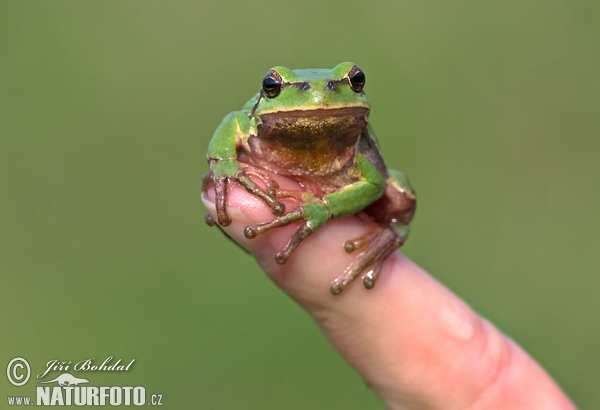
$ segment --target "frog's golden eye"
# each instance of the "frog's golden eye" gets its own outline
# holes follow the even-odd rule
[[[282,85],[282,80],[280,75],[275,71],[270,71],[264,78],[262,84],[262,88],[263,92],[268,98],[272,98],[276,97],[280,93]]]
[[[366,81],[366,77],[364,72],[358,67],[354,66],[348,74],[348,79],[352,90],[358,93],[362,92]]]

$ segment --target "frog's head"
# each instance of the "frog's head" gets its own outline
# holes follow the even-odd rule
[[[262,89],[259,94],[259,98],[254,108],[254,114],[258,117],[265,114],[284,113],[292,111],[325,110],[344,108],[359,108],[368,113],[369,105],[364,91],[365,79],[365,74],[358,66],[349,62],[344,62],[331,69],[297,69],[293,70],[282,66],[275,66],[268,71],[262,82]]]
[[[280,66],[273,67],[267,73],[262,82],[262,88],[253,106],[251,114],[263,129],[264,136],[273,136],[273,134],[302,134],[306,136],[317,133],[321,135],[349,131],[353,134],[366,126],[369,106],[364,90],[365,74],[358,66],[349,62],[343,62],[330,69],[290,69]]]

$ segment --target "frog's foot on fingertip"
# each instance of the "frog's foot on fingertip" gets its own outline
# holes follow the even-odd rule
[[[383,265],[387,257],[403,244],[405,238],[399,235],[391,228],[384,228],[377,232],[368,234],[351,241],[346,241],[345,248],[349,253],[356,249],[364,249],[346,268],[343,274],[333,280],[330,286],[330,292],[334,295],[338,295],[358,276],[362,274],[363,286],[368,289],[373,288],[380,273]],[[354,248],[350,247],[346,247],[347,243],[352,243],[356,240],[359,246]]]
[[[217,221],[219,225],[223,226],[227,226],[231,223],[231,219],[227,211],[227,207],[226,203],[227,197],[228,177],[220,177],[214,179],[215,193],[215,206],[217,217]]]
[[[303,213],[301,209],[289,212],[281,216],[276,217],[270,221],[264,223],[249,225],[246,226],[244,230],[244,234],[246,238],[251,239],[255,238],[258,235],[275,228],[284,226],[297,221],[303,218]]]
[[[244,230],[245,238],[252,239],[258,235],[277,227],[281,227],[300,220],[304,219],[304,212],[299,208],[298,210],[289,212],[268,222],[246,226]],[[284,264],[292,253],[313,231],[309,224],[306,220],[293,234],[282,250],[276,253],[274,257],[276,262],[279,264]]]
[[[212,227],[216,225],[227,226],[231,223],[231,219],[227,211],[227,197],[228,185],[230,177],[224,176],[215,176],[213,172],[209,170],[203,177],[201,190],[205,195],[212,185],[214,188],[214,196],[216,218],[207,213],[205,216],[205,221],[207,225]]]
[[[275,215],[283,215],[285,211],[285,205],[278,200],[276,196],[276,188],[277,186],[275,182],[270,180],[266,190],[264,190],[255,183],[252,180],[249,176],[247,171],[240,170],[235,178],[242,187],[251,194],[259,198],[269,206]]]
[[[234,176],[220,176],[216,177],[210,172],[204,177],[203,181],[202,190],[206,191],[211,183],[214,185],[216,218],[206,219],[207,224],[210,226],[217,224],[224,227],[230,225],[232,221],[227,211],[227,201],[229,185],[232,181],[236,181],[247,191],[251,194],[259,198],[268,206],[269,206],[275,215],[282,215],[285,211],[285,206],[277,199],[273,187],[266,190],[261,189],[257,184],[252,181],[245,171],[238,171]]]

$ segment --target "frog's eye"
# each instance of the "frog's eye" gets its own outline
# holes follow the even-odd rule
[[[278,73],[274,71],[270,71],[264,78],[262,84],[262,88],[263,92],[268,98],[272,98],[276,97],[280,93],[282,85],[282,80]]]
[[[348,74],[348,79],[352,90],[358,93],[362,92],[366,81],[365,73],[358,67],[354,66]]]

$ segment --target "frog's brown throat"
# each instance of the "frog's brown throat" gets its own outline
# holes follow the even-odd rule
[[[279,173],[291,175],[329,175],[342,169],[354,156],[356,143],[361,133],[367,125],[368,107],[345,107],[341,108],[284,111],[259,115],[258,136],[250,138],[250,146],[260,165]]]

